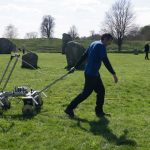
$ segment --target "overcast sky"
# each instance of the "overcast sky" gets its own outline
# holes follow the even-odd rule
[[[76,26],[78,30],[79,36],[86,36],[90,35],[90,31],[93,30],[97,33],[100,31],[105,16],[105,12],[109,10],[115,1],[113,0],[0,0],[0,37],[4,36],[4,30],[9,24],[13,24],[18,30],[18,38],[24,38],[26,33],[31,32],[38,32],[40,37],[39,29],[40,31],[40,26],[42,19],[43,15],[52,15],[55,19],[54,37],[61,38],[63,32],[68,32],[71,26],[74,25]],[[131,0],[134,10],[136,14],[136,18],[135,23],[141,26],[150,24],[150,0]]]

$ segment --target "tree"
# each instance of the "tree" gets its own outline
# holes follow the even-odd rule
[[[95,33],[95,32],[96,31],[92,30],[91,29],[89,38],[93,40],[99,40],[101,38],[100,34]]]
[[[111,9],[109,10],[111,11],[106,12],[106,15],[105,26],[106,24],[105,31],[111,32],[110,33],[113,35],[118,46],[118,50],[121,51],[122,46],[125,35],[127,35],[129,31],[130,31],[132,27],[132,23],[135,17],[133,12],[132,9],[130,1],[126,0],[118,0],[113,4]]]
[[[36,32],[29,32],[28,34],[27,32],[25,38],[30,39],[37,38],[38,37],[38,33]]]
[[[73,25],[72,27],[71,25],[69,32],[68,33],[72,38],[74,41],[78,36],[78,34],[77,29],[75,25]]]
[[[51,38],[54,31],[53,30],[55,25],[54,18],[53,17],[49,15],[45,15],[43,18],[43,20],[41,24],[41,34],[42,36],[47,38]]]
[[[129,32],[126,37],[128,40],[141,40],[140,29],[140,27],[136,25],[129,31]]]
[[[145,26],[140,29],[140,33],[142,37],[143,40],[150,40],[150,25],[147,25]]]
[[[96,31],[92,30],[90,32],[90,36],[92,40],[94,40],[95,32]]]
[[[17,34],[17,29],[14,25],[10,24],[7,26],[6,26],[4,34],[4,37],[7,38],[12,39],[17,37],[18,33]]]

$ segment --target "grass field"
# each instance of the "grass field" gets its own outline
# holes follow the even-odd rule
[[[103,65],[101,69],[101,74],[106,90],[106,97],[104,110],[111,115],[100,119],[95,116],[94,108],[95,106],[95,93],[94,93],[74,111],[78,118],[78,119],[71,120],[63,112],[68,103],[81,91],[84,83],[83,72],[78,70],[53,86],[46,92],[47,98],[43,96],[44,104],[40,113],[30,119],[25,119],[21,116],[23,103],[19,98],[11,98],[11,108],[0,116],[0,150],[149,150],[150,148],[150,61],[145,61],[143,53],[139,55],[125,54],[109,54],[110,59],[117,73],[119,79],[119,83],[115,84],[112,77]],[[6,89],[10,92],[15,85],[25,85],[37,90],[40,89],[57,78],[66,73],[65,67],[66,63],[65,56],[60,54],[46,53],[39,53],[39,63],[40,69],[34,70],[21,69],[21,62],[18,63],[15,69]],[[0,75],[1,75],[9,59],[10,55],[0,55]]]
[[[39,38],[35,39],[13,39],[12,42],[16,44],[17,48],[21,48],[21,50],[24,46],[28,51],[33,51],[45,53],[59,52],[60,54],[62,51],[62,39],[53,38],[51,39],[42,38]],[[132,41],[128,40],[127,42],[126,39],[123,43],[122,48],[122,53],[131,53],[135,49],[139,50],[140,52],[144,52],[144,47],[145,43],[150,43],[150,41]],[[79,40],[75,40],[80,43],[86,48],[90,45],[89,44],[94,40],[88,39],[77,39]],[[118,52],[117,48],[118,48],[116,44],[112,43],[109,47],[108,45],[108,51],[113,52]]]

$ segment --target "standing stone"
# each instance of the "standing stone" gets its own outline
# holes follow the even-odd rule
[[[67,62],[67,67],[65,68],[69,69],[74,66],[75,66],[75,65],[78,61],[85,51],[85,49],[80,43],[72,41],[71,41],[67,43],[65,49],[66,56]],[[83,62],[77,69],[83,70],[85,65],[85,62]]]
[[[37,70],[38,66],[37,67],[38,59],[38,55],[32,52],[31,52],[24,54],[22,57],[22,66],[20,67],[25,68],[33,69],[36,68]]]
[[[10,54],[12,51],[16,51],[16,45],[9,40],[5,38],[0,38],[0,54]]]
[[[65,48],[66,46],[69,41],[72,41],[72,39],[70,35],[65,33],[63,33],[62,38],[62,54],[65,54]]]
[[[62,54],[66,54],[67,64],[67,66],[65,68],[69,69],[74,66],[75,66],[75,65],[78,61],[85,51],[85,49],[80,43],[73,41],[72,40],[71,36],[68,34],[64,33],[63,35],[62,42]],[[83,62],[77,69],[83,70],[85,65],[85,62]]]

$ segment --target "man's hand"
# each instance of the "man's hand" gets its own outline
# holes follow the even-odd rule
[[[73,67],[69,70],[68,74],[69,72],[69,74],[74,72],[76,70],[75,67]]]
[[[116,74],[113,75],[114,81],[116,84],[118,81],[118,76],[117,78]]]

